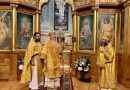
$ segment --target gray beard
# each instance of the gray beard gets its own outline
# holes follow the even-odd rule
[[[57,43],[57,41],[53,41],[52,39],[52,42],[55,46]]]

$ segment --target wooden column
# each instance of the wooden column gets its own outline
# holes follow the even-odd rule
[[[36,25],[35,23],[36,27],[35,29],[37,29],[33,31],[39,32],[40,30],[40,15],[41,11],[37,10],[36,13]]]
[[[96,31],[97,27],[97,11],[98,10],[94,9],[94,26],[93,24],[94,30],[94,35],[93,33],[94,39],[94,53],[96,50],[96,37],[97,29]]]
[[[72,12],[73,26],[73,37],[74,37],[76,41],[74,42],[73,43],[73,53],[72,51],[71,57],[71,61],[70,66],[72,69],[71,74],[72,72],[72,76],[75,76],[76,72],[75,74],[75,65],[74,67],[75,59],[74,61],[75,57],[75,54],[72,54],[75,53],[77,50],[76,46],[77,48],[76,44],[77,40],[76,36],[77,38],[77,15],[75,11]]]
[[[73,18],[73,35],[76,40],[76,42],[72,42],[75,44],[73,44],[74,46],[73,51],[77,51],[77,45],[76,47],[77,43],[76,45],[77,39],[77,32],[78,30],[77,27],[78,29],[77,24],[78,20],[76,12],[72,12]]]
[[[16,55],[11,54],[9,64],[10,64],[9,67],[9,80],[13,81],[11,80],[17,80],[17,57],[16,56],[18,55],[14,54]],[[13,32],[12,37],[13,35],[12,42],[12,51],[15,51],[16,43],[16,21],[17,15],[16,8],[19,6],[15,4],[10,4],[10,7],[11,5],[13,12],[12,10],[13,22],[13,26],[12,24],[13,28]]]
[[[19,6],[15,4],[10,4],[11,8],[12,6],[13,12],[12,10],[13,23],[12,27],[13,29],[13,35],[12,35],[13,37],[12,40],[13,38],[12,43],[12,51],[15,51],[16,43],[15,45],[16,41],[16,21],[17,15],[16,8]]]
[[[125,7],[125,14],[124,29],[124,47],[123,60],[121,64],[122,70],[121,72],[120,70],[121,75],[120,76],[121,80],[121,84],[122,84],[127,87],[130,87],[130,38],[129,40],[130,36],[130,0],[127,0],[127,3],[126,1],[124,5]]]
[[[33,34],[36,30],[36,15],[33,15]]]
[[[97,59],[97,54],[93,55],[95,56],[91,56],[93,57],[91,61],[91,77],[92,81],[98,81],[98,68],[96,64],[96,59],[97,61],[96,57]],[[97,38],[96,40],[97,36],[96,34],[97,32],[97,11],[99,7],[100,6],[96,5],[92,7],[92,9],[94,12],[94,17],[93,15],[94,21],[93,20],[94,24],[93,26],[94,28],[94,35],[93,33],[94,41],[94,52],[98,51],[97,50],[96,46],[97,40],[96,42]]]

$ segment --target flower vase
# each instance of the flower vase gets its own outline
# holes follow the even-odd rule
[[[82,69],[82,71],[80,71],[80,76],[79,80],[82,81],[86,80],[85,79],[85,73]]]

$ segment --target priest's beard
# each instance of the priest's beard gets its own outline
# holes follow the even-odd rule
[[[103,39],[100,43],[100,46],[107,46],[109,42],[110,41],[104,40]]]
[[[36,39],[35,42],[40,42],[40,39]]]
[[[56,45],[57,44],[57,40],[55,39],[53,39],[51,40],[54,45]]]

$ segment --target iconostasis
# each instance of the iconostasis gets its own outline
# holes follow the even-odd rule
[[[128,34],[129,32],[127,31],[128,27],[128,24],[126,24],[125,20],[127,21],[129,16],[129,12],[128,9],[129,5],[127,1],[128,0],[123,1],[117,0],[87,0],[83,1],[78,0],[74,0],[74,5],[76,10],[74,11],[73,16],[74,25],[73,27],[74,37],[76,38],[76,42],[74,42],[74,48],[72,54],[72,63],[75,63],[76,59],[82,56],[87,56],[85,57],[89,58],[91,66],[91,70],[88,71],[88,73],[86,73],[86,77],[91,77],[91,81],[98,81],[98,68],[96,64],[98,51],[99,46],[102,35],[103,32],[107,31],[107,30],[111,32],[112,40],[111,38],[112,45],[115,51],[116,61],[117,64],[116,67],[117,78],[122,77],[121,72],[127,67],[123,67],[122,63],[127,64],[128,62],[128,53],[126,55],[125,52],[126,51],[128,52],[128,49],[125,49],[129,47],[127,42],[128,40]],[[75,77],[79,78],[79,72],[76,70],[74,65],[72,65],[72,75],[77,76]],[[122,83],[127,83],[130,81],[122,81]],[[125,63],[123,61],[125,57],[126,62]],[[119,82],[122,79],[118,79]],[[126,15],[124,14],[127,13]]]
[[[29,41],[35,31],[40,31],[42,36],[41,39],[42,44],[44,45],[48,37],[48,32],[55,31],[59,37],[65,37],[65,43],[69,43],[66,45],[70,46],[69,50],[71,50],[70,65],[72,69],[72,76],[80,77],[77,71],[75,68],[74,64],[78,57],[82,56],[86,56],[90,59],[91,69],[86,75],[86,77],[89,76],[93,79],[91,81],[98,81],[98,72],[96,62],[98,50],[100,39],[102,36],[102,32],[107,29],[111,30],[112,40],[112,44],[114,48],[116,57],[117,65],[117,74],[118,78],[121,77],[123,78],[117,80],[122,83],[126,86],[130,86],[129,84],[130,80],[130,75],[129,77],[130,71],[126,69],[130,67],[128,64],[129,60],[130,46],[130,40],[128,39],[130,36],[129,28],[130,28],[129,22],[130,22],[129,16],[130,12],[130,0],[0,0],[0,28],[1,26],[0,35],[0,68],[4,68],[4,71],[0,69],[1,76],[0,74],[0,79],[19,80],[21,72],[18,69],[18,60],[23,57]],[[127,70],[127,72],[124,71]]]
[[[35,31],[37,31],[37,28],[35,27],[38,27],[37,22],[38,17],[39,13],[38,11],[39,7],[38,8],[39,2],[36,0],[1,0],[0,3],[0,39],[0,68],[3,68],[0,70],[1,76],[0,74],[0,79],[15,80],[19,79],[18,78],[19,71],[18,68],[18,60],[24,57],[25,49],[26,49],[30,39]]]

